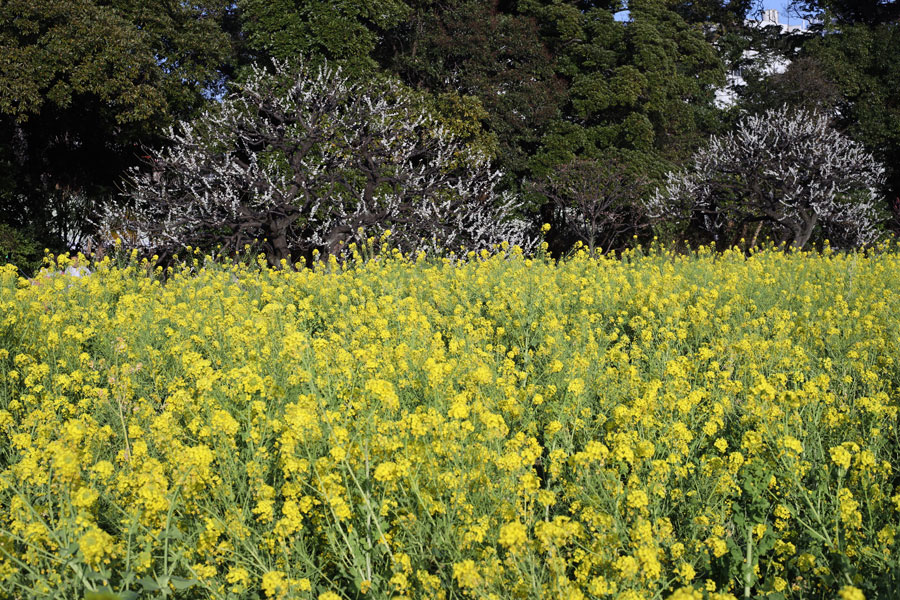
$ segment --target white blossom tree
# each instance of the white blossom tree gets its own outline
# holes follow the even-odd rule
[[[130,239],[158,251],[174,251],[187,245],[204,246],[222,244],[225,251],[239,251],[248,243],[265,240],[263,248],[272,264],[310,254],[314,249],[337,254],[350,242],[391,229],[393,243],[405,251],[479,249],[504,241],[529,246],[524,222],[513,219],[514,197],[494,191],[501,174],[491,168],[489,158],[446,131],[410,92],[393,80],[354,82],[327,65],[314,70],[277,64],[273,75],[255,67],[245,83],[218,105],[208,107],[193,123],[183,122],[169,131],[170,147],[150,153],[149,168],[129,173],[125,203],[105,216],[106,232],[127,231]]]
[[[647,203],[648,215],[659,220],[692,221],[718,241],[729,235],[740,237],[749,225],[755,225],[757,234],[764,224],[778,240],[799,249],[807,244],[817,227],[821,227],[835,245],[858,246],[870,244],[877,239],[879,189],[884,183],[884,168],[864,148],[835,129],[826,114],[782,107],[743,119],[733,131],[723,136],[714,136],[706,147],[696,153],[691,164],[683,171],[670,173],[665,184],[650,197]]]

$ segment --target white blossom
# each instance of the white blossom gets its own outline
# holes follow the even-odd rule
[[[692,219],[717,239],[748,224],[767,224],[787,243],[801,249],[809,240],[817,226],[823,226],[833,243],[855,246],[871,244],[878,238],[876,207],[884,180],[884,169],[868,151],[833,127],[828,116],[819,113],[782,107],[743,119],[732,133],[712,138],[707,146],[696,153],[688,168],[680,172],[669,173],[665,185],[651,196],[647,203],[648,214],[655,219]]]
[[[149,171],[133,170],[129,175],[128,203],[109,212],[104,222],[107,233],[128,231],[128,238],[160,251],[221,243],[226,251],[239,251],[249,242],[265,239],[264,248],[272,263],[314,250],[337,253],[362,232],[367,237],[391,229],[393,243],[405,251],[483,249],[504,241],[529,247],[533,242],[526,236],[524,224],[511,218],[515,207],[514,198],[494,191],[502,173],[492,169],[489,160],[439,125],[401,85],[393,81],[356,83],[327,65],[314,72],[302,66],[297,69],[278,63],[273,76],[256,66],[245,83],[219,105],[209,107],[192,123],[183,122],[169,131],[170,147],[152,154]]]

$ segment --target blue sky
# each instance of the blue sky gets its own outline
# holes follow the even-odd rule
[[[763,3],[765,9],[778,9],[779,13],[786,12],[786,8],[789,2],[784,0],[765,0]]]

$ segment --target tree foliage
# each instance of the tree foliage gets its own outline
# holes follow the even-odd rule
[[[826,114],[781,108],[745,118],[735,130],[723,136],[713,136],[709,144],[695,154],[692,164],[686,170],[671,173],[664,187],[653,195],[647,204],[651,217],[692,221],[718,241],[735,244],[751,224],[768,227],[779,242],[803,249],[818,226],[824,228],[826,236],[836,245],[857,246],[872,243],[878,236],[877,224],[880,186],[883,182],[884,169],[863,147],[835,129]]]
[[[379,54],[381,63],[412,85],[433,91],[454,89],[478,99],[487,112],[484,127],[498,138],[501,163],[511,180],[506,183],[515,190],[522,179],[540,181],[557,166],[578,159],[599,159],[606,154],[660,176],[673,161],[685,160],[718,118],[712,105],[714,84],[722,77],[721,64],[700,25],[686,22],[671,3],[650,0],[629,3],[631,21],[619,21],[613,16],[624,7],[620,1],[582,3],[574,0],[524,0],[516,3],[493,0],[450,0],[438,3],[422,0],[409,3],[412,10],[408,19],[384,39]],[[522,200],[530,206],[547,200],[527,193]]]
[[[323,0],[238,0],[237,4],[240,9],[242,29],[249,47],[258,60],[297,60],[304,57],[313,60],[327,60],[340,65],[354,73],[372,72],[377,66],[372,55],[383,35],[401,22],[410,12],[409,6],[402,0],[345,0],[338,2]]]
[[[454,0],[438,3],[421,0],[411,3],[413,9],[408,19],[383,41],[380,51],[381,63],[412,86],[438,93],[457,93],[477,100],[485,111],[484,128],[497,138],[500,151],[499,164],[511,177],[520,178],[528,173],[528,161],[539,146],[541,137],[549,122],[556,117],[565,92],[564,84],[554,73],[554,58],[545,46],[533,19],[512,9],[511,3],[502,3],[497,0]]]
[[[839,90],[841,96],[835,104],[840,124],[853,138],[862,143],[887,166],[888,187],[891,198],[900,198],[900,23],[871,25],[841,25],[838,30],[810,40],[804,48],[805,53],[819,62],[825,74]]]
[[[754,7],[754,0],[687,0],[674,3],[674,9],[687,23],[703,23],[730,28],[736,27],[741,28],[744,20]]]
[[[84,223],[84,213],[98,200],[109,197],[124,169],[135,161],[136,143],[152,141],[162,125],[177,117],[187,117],[203,100],[204,92],[219,83],[232,50],[226,28],[229,2],[219,0],[192,3],[126,0],[8,0],[0,3],[0,164],[10,176],[0,182],[0,219],[21,228],[33,228],[45,243],[76,242]]]
[[[784,72],[767,75],[758,72],[742,73],[746,85],[738,91],[741,109],[751,113],[774,109],[784,106],[834,113],[836,107],[844,101],[839,87],[831,78],[820,61],[812,56],[804,55],[791,61]]]
[[[802,14],[808,14],[845,25],[849,24],[876,25],[891,23],[897,23],[900,19],[900,3],[895,0],[792,0],[791,9]]]
[[[547,197],[552,203],[553,211],[550,243],[552,247],[559,237],[573,237],[584,244],[590,252],[598,251],[608,251],[621,248],[646,225],[640,200],[648,184],[647,178],[630,171],[627,165],[612,156],[601,160],[587,159],[577,159],[559,166],[543,180],[534,185],[535,191]]]
[[[15,264],[22,275],[30,277],[40,269],[43,257],[43,252],[39,243],[25,231],[15,229],[5,224],[0,223],[0,262]]]
[[[723,80],[722,64],[699,25],[690,25],[662,0],[642,0],[629,2],[630,19],[624,23],[613,19],[619,3],[594,3],[582,10],[581,3],[528,0],[520,4],[539,22],[545,41],[556,56],[557,74],[568,82],[568,91],[561,117],[551,125],[532,161],[534,174],[541,177],[555,166],[577,157],[598,158],[605,153],[614,152],[628,162],[641,165],[645,172],[661,174],[670,163],[687,157],[700,141],[713,113],[714,87]]]
[[[221,241],[226,252],[240,252],[246,244],[261,240],[271,263],[308,256],[314,249],[336,254],[361,235],[370,237],[391,229],[393,243],[405,251],[484,248],[503,241],[523,244],[527,241],[522,223],[511,220],[512,198],[493,192],[500,174],[492,169],[486,156],[447,131],[422,106],[422,101],[392,79],[353,81],[331,66],[293,68],[278,62],[273,76],[258,68],[221,105],[208,108],[192,123],[184,122],[171,132],[172,145],[151,155],[152,172],[132,172],[129,207],[109,214],[107,229],[128,230],[138,243],[167,252],[188,245],[210,247]]]

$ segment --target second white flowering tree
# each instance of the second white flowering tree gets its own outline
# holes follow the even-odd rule
[[[187,245],[204,247],[221,244],[226,252],[242,250],[245,244],[260,240],[271,264],[319,251],[336,254],[361,235],[376,236],[390,228],[393,242],[406,251],[480,249],[505,241],[527,246],[526,224],[513,218],[514,198],[494,191],[501,174],[492,169],[488,158],[447,131],[409,91],[393,80],[354,82],[327,65],[315,70],[278,64],[274,75],[256,68],[238,90],[188,124],[184,122],[170,131],[171,146],[150,156],[151,169],[133,171],[127,183],[126,204],[108,213],[105,223],[107,231],[129,232],[127,239],[158,251],[175,251]]]
[[[734,244],[753,225],[757,234],[764,225],[776,241],[803,249],[819,227],[833,244],[848,247],[864,246],[878,239],[878,213],[879,191],[884,182],[884,169],[868,151],[833,127],[828,116],[821,113],[782,107],[743,119],[733,131],[723,136],[714,136],[706,147],[697,152],[686,170],[670,173],[664,186],[651,196],[647,203],[648,215],[659,220],[690,222],[707,232],[714,240]]]

